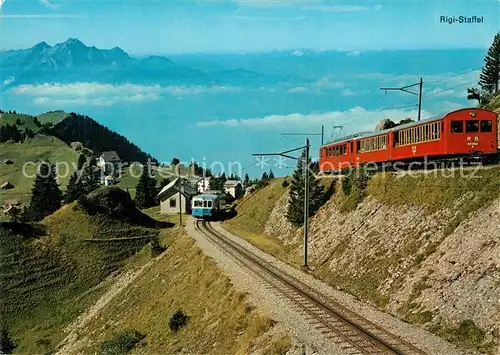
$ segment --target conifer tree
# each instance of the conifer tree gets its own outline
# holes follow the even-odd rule
[[[270,169],[268,177],[270,179],[274,179],[275,177],[273,172],[272,169]]]
[[[78,199],[84,192],[81,180],[78,177],[78,172],[74,172],[70,178],[67,188],[66,193],[64,200],[65,200],[65,203],[70,203]]]
[[[44,161],[39,167],[32,192],[31,201],[28,210],[28,218],[33,221],[39,221],[56,211],[61,207],[62,193],[56,180],[54,166]]]
[[[245,176],[243,184],[245,188],[249,186],[250,181],[248,173],[246,174],[245,175]]]
[[[140,208],[145,208],[150,207],[154,205],[154,199],[156,195],[156,179],[150,175],[150,170],[146,164],[143,167],[142,173],[136,186],[136,192],[135,201],[136,205]]]
[[[480,75],[479,82],[479,86],[485,91],[491,95],[495,95],[498,91],[499,80],[500,74],[500,33],[497,33],[494,38],[493,42],[489,49],[487,54],[484,60],[485,64]]]
[[[477,100],[480,106],[487,104],[491,97],[497,94],[498,90],[500,75],[500,33],[497,33],[494,38],[493,42],[489,49],[487,54],[484,60],[485,64],[480,75],[478,86],[480,87],[468,88],[467,91],[467,99],[472,100]]]
[[[261,181],[267,181],[269,178],[268,174],[266,173],[268,172],[264,172],[261,177]]]
[[[298,161],[297,167],[293,174],[290,189],[290,198],[287,213],[287,219],[298,227],[304,222],[304,186],[305,182],[304,179],[305,149],[301,155],[300,159]],[[315,178],[311,169],[307,169],[307,174],[309,174],[309,216],[312,217],[325,202],[325,193],[324,189]]]

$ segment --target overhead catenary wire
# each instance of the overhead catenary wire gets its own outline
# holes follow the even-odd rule
[[[439,94],[440,93],[444,92],[460,87],[467,85],[468,85],[475,82],[477,80],[474,80],[467,82],[457,85],[447,88],[434,92],[428,94],[422,97],[424,98]]]

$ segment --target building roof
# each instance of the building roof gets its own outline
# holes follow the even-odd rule
[[[180,183],[182,180],[181,194],[191,196],[196,194],[197,192],[196,188],[187,180],[185,178],[177,177],[172,181],[161,189],[157,196],[158,198],[173,191],[178,193]]]
[[[100,157],[101,157],[106,161],[121,161],[121,160],[116,152],[117,151],[105,151],[104,153],[103,151]]]
[[[224,184],[225,187],[234,187],[242,183],[240,182],[242,181],[236,180],[227,180]]]
[[[15,206],[19,205],[19,201],[16,199],[8,199],[4,201],[4,206]]]

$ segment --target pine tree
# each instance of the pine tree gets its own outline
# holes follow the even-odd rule
[[[31,200],[28,211],[28,218],[33,221],[39,221],[56,211],[61,207],[62,193],[56,180],[54,166],[48,163],[44,162],[39,167],[32,192]]]
[[[491,95],[495,95],[498,91],[498,87],[500,74],[500,33],[497,33],[494,38],[493,42],[489,49],[486,57],[485,58],[485,64],[480,75],[479,81],[479,85],[481,89],[485,91]]]
[[[265,172],[262,174],[261,181],[267,181],[269,178],[268,174],[266,173],[268,172]]]
[[[268,178],[270,179],[274,179],[275,177],[273,172],[272,169],[270,169]]]
[[[304,175],[305,149],[302,153],[301,157],[298,161],[297,167],[292,176],[292,180],[290,188],[290,198],[287,213],[287,219],[295,225],[300,226],[304,221]],[[315,178],[311,169],[307,169],[307,174],[309,174],[309,216],[313,216],[324,203],[325,201],[325,194],[324,189]]]
[[[84,185],[81,177],[82,171],[77,171],[72,174],[72,175],[69,180],[64,201],[65,199],[65,203],[70,203],[80,198],[80,196],[81,196],[86,193]],[[88,184],[87,187],[89,186]]]
[[[246,174],[245,175],[245,176],[243,184],[245,188],[248,187],[250,182],[248,173]]]
[[[156,195],[156,179],[150,176],[148,167],[145,164],[143,167],[142,173],[136,186],[136,192],[135,201],[136,205],[140,208],[145,208],[150,207],[154,205],[154,199]]]
[[[497,33],[494,38],[493,42],[489,49],[487,54],[484,60],[485,64],[480,75],[478,84],[479,88],[477,87],[467,89],[467,100],[477,100],[479,105],[483,105],[487,104],[491,97],[497,94],[500,76],[500,33]]]
[[[80,170],[81,170],[86,162],[86,158],[84,154],[80,154],[79,159],[78,157],[77,169]]]
[[[80,172],[81,176],[80,180],[81,180],[82,193],[87,194],[95,190],[100,187],[100,183],[99,182],[96,178],[94,172],[94,167],[89,165],[90,166],[85,166],[82,172]]]

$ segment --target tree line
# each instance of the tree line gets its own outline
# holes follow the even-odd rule
[[[72,112],[68,117],[55,125],[47,128],[46,132],[54,135],[68,144],[72,142],[79,141],[87,148],[97,152],[112,150],[116,151],[118,155],[123,161],[134,162],[147,163],[149,158],[154,164],[159,162],[149,154],[143,151],[136,145],[123,136],[100,124],[90,117],[77,114]]]
[[[5,142],[10,141],[19,142],[23,141],[27,138],[33,138],[35,134],[30,128],[26,127],[23,131],[19,130],[16,124],[7,124],[0,127],[0,142],[4,143]]]

